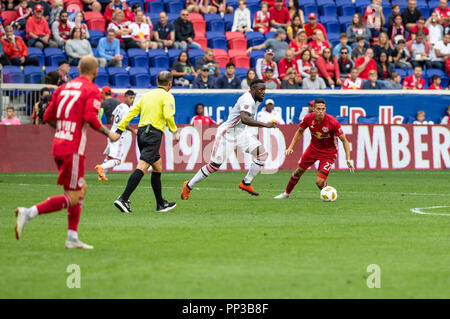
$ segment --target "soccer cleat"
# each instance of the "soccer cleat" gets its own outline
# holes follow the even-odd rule
[[[189,197],[191,190],[188,186],[188,184],[190,180],[186,181],[183,184],[181,195],[181,199],[183,200],[187,200]]]
[[[70,239],[67,239],[65,243],[65,248],[70,249],[94,249],[94,246],[90,245],[87,244],[82,242],[78,239],[74,240]]]
[[[124,200],[120,195],[115,202],[114,203],[114,204],[121,212],[126,213],[131,213],[130,204],[129,200]]]
[[[29,209],[24,207],[17,207],[15,211],[16,220],[15,233],[16,239],[19,240],[25,226],[28,222],[30,220],[29,215]]]
[[[259,192],[258,194],[254,189],[251,184],[247,185],[242,181],[241,181],[239,185],[239,187],[240,189],[245,191],[254,196],[259,196]]]
[[[285,199],[289,198],[290,195],[285,192],[282,193],[274,197],[274,199]]]
[[[170,202],[170,203],[165,200],[164,201],[163,205],[157,204],[156,211],[159,212],[165,212],[169,211],[177,206],[175,202]]]
[[[105,181],[109,179],[104,175],[104,170],[102,166],[100,165],[96,165],[95,168],[98,174],[98,179],[99,181],[103,181],[103,180]]]

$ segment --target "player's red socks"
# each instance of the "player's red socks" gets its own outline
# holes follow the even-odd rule
[[[76,205],[68,208],[68,229],[76,232],[79,223],[82,207],[83,199],[80,199]]]
[[[291,176],[285,191],[288,194],[290,194],[298,182],[300,178],[299,177],[297,178],[293,175]]]
[[[66,195],[61,195],[57,196],[53,196],[48,198],[44,201],[36,205],[37,210],[39,215],[53,212],[61,210],[70,207],[70,198]]]

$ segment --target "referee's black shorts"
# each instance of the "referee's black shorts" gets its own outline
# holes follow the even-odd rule
[[[148,126],[138,128],[138,132],[137,137],[138,145],[140,152],[140,159],[150,164],[157,162],[160,158],[159,150],[160,148],[163,133],[159,130],[150,125],[148,132],[146,132]]]

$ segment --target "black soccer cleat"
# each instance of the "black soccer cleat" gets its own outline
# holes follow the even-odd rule
[[[131,213],[130,203],[129,200],[124,200],[120,195],[115,202],[114,203],[114,204],[121,212],[126,213]]]
[[[175,202],[170,202],[170,203],[165,200],[164,201],[162,205],[158,204],[157,203],[156,211],[159,212],[165,212],[169,211],[177,206]]]

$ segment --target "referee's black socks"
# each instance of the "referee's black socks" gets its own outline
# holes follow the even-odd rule
[[[151,182],[155,198],[158,204],[163,205],[164,200],[162,196],[161,175],[161,173],[157,172],[152,172],[151,177]]]
[[[129,198],[140,182],[144,174],[140,169],[135,169],[135,170],[130,176],[126,187],[122,195],[121,196],[124,200],[128,200]]]

